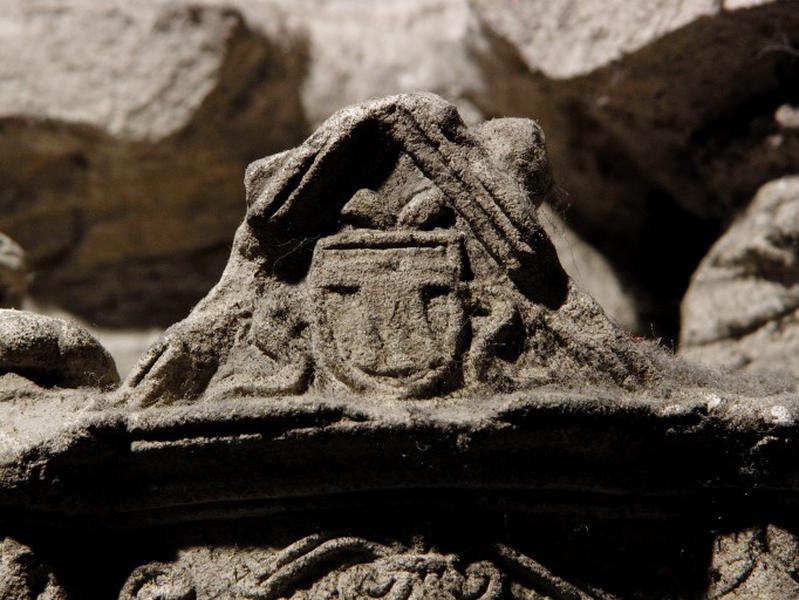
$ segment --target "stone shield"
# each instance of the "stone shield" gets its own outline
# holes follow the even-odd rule
[[[466,335],[466,318],[460,291],[463,258],[458,234],[448,231],[419,232],[399,231],[351,230],[323,239],[317,243],[308,277],[309,288],[315,305],[314,334],[314,355],[323,374],[330,374],[351,388],[360,391],[376,391],[400,397],[419,397],[451,387],[459,380],[459,359]]]

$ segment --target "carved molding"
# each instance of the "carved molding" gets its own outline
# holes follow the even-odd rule
[[[535,560],[506,546],[493,545],[474,555],[444,552],[418,541],[411,548],[397,543],[381,543],[360,537],[316,534],[303,538],[279,551],[265,554],[256,550],[239,549],[220,563],[201,558],[199,553],[183,557],[173,564],[155,563],[139,567],[132,573],[119,600],[210,600],[222,593],[224,597],[239,600],[358,600],[362,599],[411,600],[427,598],[445,600],[499,600],[507,597],[525,600],[544,597],[559,600],[609,599],[609,595],[572,584],[557,576]]]

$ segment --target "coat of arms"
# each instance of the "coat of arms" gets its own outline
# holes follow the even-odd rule
[[[314,332],[318,359],[328,372],[352,388],[365,391],[373,390],[400,396],[414,396],[450,385],[458,376],[458,364],[463,345],[466,320],[459,290],[462,268],[458,234],[450,231],[395,231],[353,230],[320,240],[316,247],[309,275],[310,291],[315,304]]]

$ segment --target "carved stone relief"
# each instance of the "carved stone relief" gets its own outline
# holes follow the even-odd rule
[[[541,132],[531,120],[513,119],[493,121],[473,130],[465,126],[454,108],[435,96],[421,94],[392,97],[344,110],[328,120],[303,146],[251,164],[246,177],[248,209],[223,278],[187,319],[171,328],[160,342],[148,352],[121,389],[118,400],[137,407],[203,398],[262,397],[315,393],[423,398],[463,394],[509,392],[566,381],[626,387],[642,386],[658,377],[647,354],[612,324],[592,299],[571,284],[535,215],[552,184]]]
[[[154,563],[139,567],[133,571],[119,596],[119,600],[197,600],[196,591],[190,575],[184,569],[168,564]]]
[[[227,268],[209,295],[147,351],[120,388],[112,360],[99,344],[78,326],[16,310],[0,310],[0,508],[42,526],[91,533],[121,551],[98,559],[116,569],[98,584],[93,572],[60,582],[125,600],[326,600],[385,599],[515,600],[612,598],[586,581],[616,593],[689,595],[706,587],[710,524],[688,544],[670,539],[629,585],[618,574],[649,551],[647,535],[636,530],[646,518],[666,531],[717,490],[753,490],[752,477],[776,494],[794,493],[798,403],[794,389],[727,377],[684,365],[619,330],[592,299],[567,277],[538,218],[538,209],[553,187],[541,130],[529,119],[499,119],[468,128],[452,105],[430,94],[410,94],[368,102],[337,113],[301,146],[253,163],[246,173],[247,214],[236,235]],[[716,540],[712,598],[796,597],[796,539],[771,527]],[[0,548],[0,598],[66,599],[56,579],[26,547],[7,539]],[[621,522],[629,545],[612,558],[620,563],[604,570],[602,553],[583,571],[572,570],[553,546],[575,544],[587,522],[601,525],[606,536]],[[220,531],[252,517],[264,529],[260,538]],[[677,556],[683,551],[700,566],[685,569]],[[365,523],[364,512],[379,508],[382,520]],[[523,524],[518,531],[497,519],[511,515]],[[531,538],[537,528],[549,533],[545,544]],[[690,581],[663,582],[688,572]]]
[[[119,379],[113,359],[97,340],[79,325],[60,319],[12,309],[0,309],[0,376],[10,373],[23,377],[41,386],[47,387],[56,386],[65,388],[86,387],[107,389],[116,385]]]
[[[272,553],[242,548],[223,563],[204,560],[197,555],[175,563],[155,563],[136,568],[124,586],[120,600],[140,600],[154,598],[169,600],[209,600],[217,596],[212,585],[194,584],[193,569],[198,581],[219,578],[231,581],[225,596],[239,600],[363,600],[377,597],[393,600],[429,599],[446,600],[499,600],[504,598],[572,600],[611,599],[610,595],[594,590],[583,589],[563,580],[532,559],[506,546],[495,545],[486,549],[481,557],[469,558],[427,547],[419,540],[415,547],[376,542],[362,537],[315,534],[301,539],[285,548]]]
[[[765,525],[720,535],[714,545],[711,572],[711,582],[707,596],[715,600],[752,600],[760,598],[799,598],[799,537],[776,525]]]
[[[353,231],[326,238],[317,243],[309,274],[309,285],[314,303],[314,346],[319,349],[320,373],[329,373],[351,389],[417,397],[445,391],[455,384],[467,331],[462,284],[462,239],[448,233],[428,232],[410,233]]]
[[[52,573],[40,562],[30,548],[8,537],[0,539],[0,598],[11,600],[67,600],[67,596]]]

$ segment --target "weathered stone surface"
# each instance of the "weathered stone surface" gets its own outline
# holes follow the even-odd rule
[[[631,5],[621,0],[599,3],[580,0],[552,3],[541,0],[471,0],[481,16],[497,31],[511,40],[532,70],[541,72],[553,79],[566,79],[586,74],[601,68],[702,17],[716,15],[721,11],[717,0],[695,0],[673,4],[665,4],[656,0],[648,0]]]
[[[683,302],[680,353],[687,358],[736,369],[777,371],[799,376],[799,280],[799,177],[788,177],[768,184],[761,189],[749,207],[712,248],[697,270]]]
[[[142,354],[160,337],[164,329],[155,327],[145,328],[131,328],[103,327],[95,325],[73,314],[48,304],[40,304],[29,297],[24,300],[22,307],[24,310],[76,323],[98,341],[108,352],[111,356],[121,377],[125,378],[135,365]]]
[[[611,266],[601,254],[587,243],[564,222],[560,215],[547,204],[538,206],[537,219],[555,247],[561,264],[571,279],[588,291],[614,320],[628,331],[640,332],[639,311],[633,295],[626,290]],[[504,118],[486,121],[476,128],[479,136],[486,150],[497,164],[508,166],[520,185],[534,196],[548,195],[553,187],[552,175],[548,155],[545,150],[543,137],[531,120]],[[536,139],[536,144],[529,144],[529,138]]]
[[[382,0],[366,3],[358,3],[336,0],[279,0],[271,2],[285,15],[288,28],[304,32],[309,41],[309,61],[307,77],[303,84],[302,99],[306,115],[312,124],[318,125],[342,107],[375,97],[424,90],[439,94],[455,104],[466,121],[472,123],[484,117],[473,101],[475,96],[485,94],[486,84],[479,58],[480,53],[488,50],[488,44],[477,18],[467,0]],[[256,13],[245,0],[237,4],[253,23],[261,22],[265,15]]]
[[[30,548],[19,543],[8,537],[4,537],[0,542],[0,597],[9,600],[67,600],[67,597],[53,575],[38,560]]]
[[[760,2],[757,6],[729,5],[714,0],[668,3],[651,0],[630,5],[624,2],[604,3],[581,0],[556,3],[519,0],[474,0],[473,5],[486,26],[516,51],[530,72],[532,88],[540,87],[544,103],[573,102],[569,110],[594,122],[625,149],[625,154],[686,208],[701,215],[728,215],[731,207],[739,206],[768,173],[779,172],[797,163],[796,150],[788,151],[768,136],[779,135],[782,123],[773,112],[791,97],[790,41],[799,27],[799,19],[793,2]],[[595,197],[576,197],[589,210]],[[733,125],[735,111],[740,111],[740,123]],[[600,155],[602,147],[592,145],[590,151]],[[554,85],[546,86],[542,79],[551,80]],[[573,176],[564,172],[568,183]],[[601,202],[592,208],[601,211]]]
[[[0,498],[5,514],[19,515],[15,523],[51,521],[58,531],[77,529],[83,536],[50,535],[43,544],[72,581],[116,597],[120,590],[195,590],[197,600],[281,596],[252,595],[253,588],[308,590],[328,573],[338,574],[365,562],[363,553],[346,554],[347,544],[327,546],[269,580],[289,556],[302,557],[291,545],[321,531],[323,540],[358,537],[398,555],[417,554],[420,569],[441,555],[440,569],[491,559],[515,597],[526,598],[524,587],[555,598],[614,597],[595,591],[598,586],[622,598],[703,597],[717,513],[741,504],[736,489],[761,507],[789,504],[795,479],[795,424],[770,418],[775,405],[796,416],[797,397],[742,397],[735,393],[696,391],[694,401],[618,395],[543,393],[449,400],[392,400],[367,396],[337,400],[310,398],[258,398],[133,410],[82,411],[77,420],[52,429],[50,439],[26,449],[1,465]],[[496,556],[495,543],[510,547],[523,564],[514,566]],[[63,404],[50,406],[49,420],[70,421]],[[83,539],[87,542],[77,564],[68,562]],[[86,540],[89,521],[103,535]],[[110,581],[103,581],[94,570],[102,564]],[[44,480],[29,474],[44,463]],[[94,569],[77,568],[89,559]],[[227,535],[211,533],[220,526]]]
[[[81,0],[69,4],[56,2],[35,6],[25,3],[11,3],[4,17],[3,41],[9,48],[16,42],[16,55],[3,53],[2,115],[6,117],[45,119],[83,125],[122,139],[158,141],[183,129],[213,90],[232,41],[236,41],[236,27],[241,27],[240,19],[233,13],[191,6],[178,2],[146,1],[133,8]]]
[[[22,376],[40,385],[64,387],[87,387],[107,388],[117,383],[119,379],[113,360],[106,350],[87,332],[75,324],[59,319],[11,309],[0,309],[0,375],[14,374]]]
[[[796,577],[799,572],[799,540],[790,532],[774,525],[767,525],[721,534],[714,545],[710,587],[707,598],[723,600],[753,600],[761,598],[793,598],[799,595],[799,582]]]
[[[293,395],[305,393],[375,393],[409,398],[511,391],[550,384],[599,384],[632,388],[656,376],[648,353],[610,323],[593,300],[571,284],[534,212],[552,186],[542,135],[536,124],[525,120],[497,121],[470,132],[453,107],[434,95],[405,95],[349,108],[335,115],[299,148],[254,163],[247,171],[248,210],[222,280],[186,320],[170,328],[129,377],[120,396],[138,407],[203,397],[222,399],[234,395]],[[371,156],[367,170],[359,166],[363,156]],[[497,137],[504,137],[506,152],[500,152]]]
[[[118,390],[50,386],[44,368],[67,372],[73,347],[83,368],[103,354],[98,344],[74,326],[15,310],[2,313],[12,335],[1,335],[14,367],[0,378],[0,534],[31,546],[0,555],[0,582],[19,594],[51,593],[60,598],[293,600],[449,598],[499,600],[699,597],[728,592],[757,569],[737,573],[736,547],[719,535],[725,520],[774,523],[797,508],[799,405],[795,382],[724,375],[687,364],[623,332],[565,272],[541,222],[541,205],[555,189],[540,127],[526,119],[501,119],[469,127],[451,104],[432,94],[408,94],[376,100],[339,111],[298,147],[255,162],[246,171],[247,210],[220,281],[184,320],[167,330]],[[762,572],[751,578],[751,589],[789,597],[791,581]],[[771,536],[775,557],[750,563],[785,568],[792,549],[789,537]],[[710,566],[718,576],[708,592]]]
[[[585,289],[598,303],[613,321],[629,332],[640,334],[648,334],[640,316],[641,310],[634,294],[620,279],[613,267],[604,256],[576,233],[553,208],[546,204],[539,207],[538,216],[541,224],[557,250],[558,257],[564,269],[573,281]]]
[[[275,553],[257,547],[235,552],[222,550],[214,552],[202,547],[187,548],[172,564],[154,563],[137,568],[131,575],[122,593],[122,600],[153,597],[186,598],[209,598],[234,594],[238,597],[255,599],[284,598],[308,600],[376,598],[404,599],[415,598],[498,600],[502,598],[538,598],[542,593],[548,597],[587,600],[591,598],[611,598],[604,594],[587,592],[555,575],[534,560],[502,544],[486,545],[480,561],[422,546],[424,542],[417,540],[414,547],[408,547],[397,541],[387,544],[356,536],[338,536],[329,532],[303,537]]]
[[[645,309],[646,330],[676,341],[679,302],[693,270],[726,221],[746,204],[762,183],[799,170],[799,139],[777,108],[795,102],[795,40],[799,31],[799,13],[794,2],[727,3],[704,0],[689,2],[597,2],[590,0],[559,2],[509,0],[472,2],[496,54],[485,67],[491,93],[476,101],[484,115],[533,116],[547,132],[557,132],[548,147],[572,226],[606,255],[617,270],[636,283],[637,304]]]
[[[229,248],[230,234],[241,218],[240,188],[244,166],[253,159],[301,140],[306,130],[297,93],[303,66],[302,50],[292,51],[289,37],[278,46],[247,27],[238,13],[222,6],[158,0],[130,3],[81,2],[6,2],[0,24],[0,228],[21,243],[37,276],[32,289],[36,296],[99,323],[167,325],[181,317],[219,275]]]
[[[29,274],[27,270],[24,252],[16,242],[0,232],[0,308],[20,308],[27,288]]]
[[[457,105],[467,122],[495,116],[534,117],[547,131],[558,132],[550,144],[550,156],[558,177],[560,204],[567,207],[571,226],[604,256],[625,280],[637,283],[629,292],[639,310],[644,333],[676,341],[679,328],[678,306],[694,268],[718,234],[720,224],[746,203],[760,184],[799,168],[799,138],[778,107],[793,102],[795,72],[793,42],[799,27],[799,13],[792,2],[722,3],[709,0],[675,3],[611,3],[588,0],[557,2],[429,0],[406,2],[387,1],[364,4],[330,1],[281,3],[291,27],[307,32],[310,44],[309,73],[302,90],[305,113],[316,124],[342,105],[374,96],[419,89],[434,90]],[[254,23],[263,18],[240,5]]]
[[[186,600],[192,600],[197,598],[197,592],[190,575],[184,570],[158,563],[141,566],[130,575],[119,596],[119,600],[144,600],[148,598],[164,598]]]

